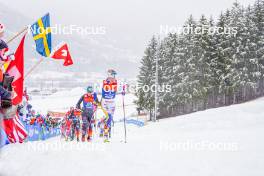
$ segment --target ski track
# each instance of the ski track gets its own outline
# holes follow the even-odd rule
[[[108,175],[119,176],[123,175],[132,176],[150,175],[155,176],[169,176],[173,175],[188,176],[233,176],[237,175],[242,176],[264,176],[264,170],[263,166],[264,160],[264,137],[264,97],[252,102],[204,111],[173,118],[161,120],[156,123],[148,123],[145,127],[141,128],[130,125],[128,127],[128,143],[123,143],[123,124],[118,122],[114,128],[113,138],[110,143],[104,144],[101,139],[95,137],[93,143],[88,143],[66,142],[57,137],[44,141],[29,143],[8,145],[2,149],[0,159],[0,176],[56,176],[60,175],[67,176]],[[234,144],[235,147],[227,150],[203,148],[175,148],[173,144],[188,143],[198,144],[204,141],[217,144],[221,143],[230,144]],[[54,145],[56,144],[65,145],[67,149],[61,150],[56,150],[50,147],[47,149],[35,150],[34,147],[45,145]],[[171,144],[171,150],[164,148],[167,143]],[[79,150],[77,146],[82,147]]]

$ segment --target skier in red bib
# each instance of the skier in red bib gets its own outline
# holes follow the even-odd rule
[[[95,106],[99,103],[98,100],[96,92],[94,92],[92,84],[87,87],[87,93],[82,96],[81,97],[78,102],[76,106],[76,108],[83,110],[82,111],[82,123],[83,121],[82,128],[82,140],[84,143],[86,134],[88,133],[87,142],[91,141],[92,137],[92,122],[94,114],[95,108]],[[83,104],[82,108],[81,109],[81,104]]]

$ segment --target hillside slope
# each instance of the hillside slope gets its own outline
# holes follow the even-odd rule
[[[264,110],[263,106],[264,102],[264,98],[262,98],[251,102],[243,104],[209,110],[169,119],[161,120],[156,123],[148,123],[145,127],[141,128],[130,126],[128,128],[128,143],[123,143],[123,128],[122,123],[118,123],[114,129],[114,134],[111,143],[103,144],[101,139],[95,138],[93,143],[64,142],[59,138],[55,138],[47,141],[12,145],[7,146],[1,151],[0,166],[0,175],[9,176],[33,175],[44,176],[48,175],[53,176],[62,175],[66,176],[102,175],[117,176],[126,175],[133,176],[138,175],[167,176],[171,176],[171,174],[185,176],[203,176],[207,175],[220,176],[232,176],[236,175],[243,176],[262,176],[264,173],[263,165],[264,161]]]

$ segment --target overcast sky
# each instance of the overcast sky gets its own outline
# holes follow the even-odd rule
[[[51,13],[53,23],[60,23],[68,25],[73,24],[85,26],[85,25],[106,26],[107,35],[117,42],[122,47],[131,49],[136,55],[142,55],[145,45],[152,35],[160,32],[160,25],[181,26],[189,15],[193,14],[197,19],[202,13],[208,16],[212,15],[215,17],[223,10],[232,7],[233,0],[67,0],[22,0],[0,0],[1,2],[31,18],[35,19],[41,16],[47,12]],[[255,0],[238,0],[240,3],[245,5],[252,4]]]

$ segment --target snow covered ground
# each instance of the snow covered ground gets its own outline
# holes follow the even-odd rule
[[[251,102],[239,105],[208,110],[174,118],[162,120],[156,123],[148,123],[145,127],[139,128],[132,125],[128,125],[128,143],[123,143],[123,127],[122,123],[118,123],[115,127],[113,137],[111,143],[104,144],[101,139],[95,137],[93,143],[87,143],[67,142],[63,141],[58,137],[45,141],[22,144],[8,145],[2,149],[0,159],[0,176],[56,176],[60,175],[67,176],[81,176],[98,175],[119,176],[124,175],[133,176],[137,175],[166,176],[178,175],[181,176],[252,176],[264,176],[264,108],[264,98],[262,98]],[[52,101],[43,103],[47,105],[46,109],[52,108],[55,102],[67,102],[60,97]],[[77,100],[72,96],[72,104]]]

